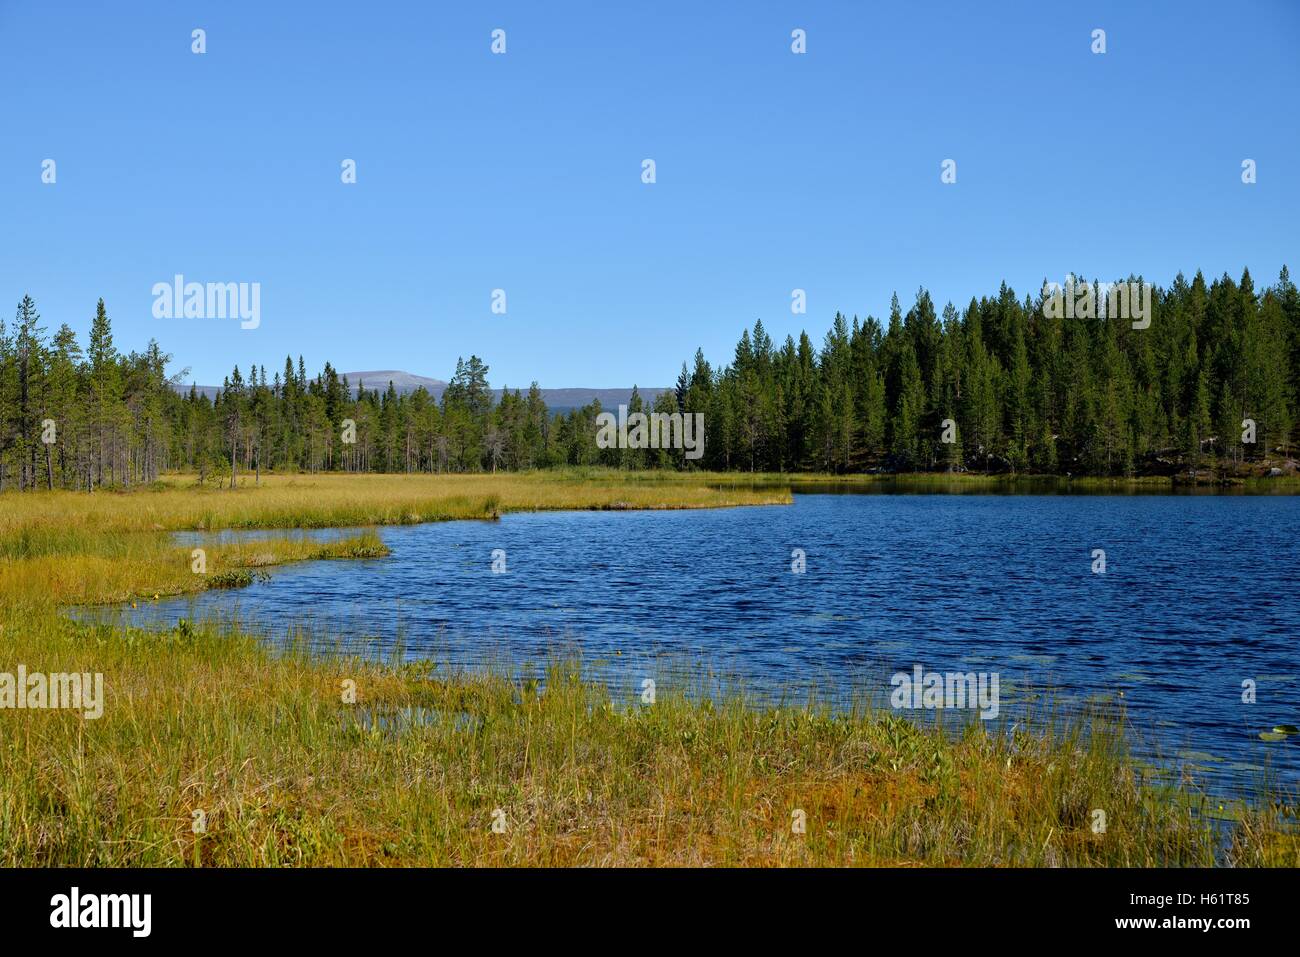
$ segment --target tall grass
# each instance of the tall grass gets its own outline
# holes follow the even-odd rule
[[[653,705],[583,680],[578,662],[553,661],[542,682],[515,680],[502,671],[456,672],[434,662],[383,663],[344,654],[307,654],[317,643],[247,633],[234,625],[182,625],[163,631],[73,621],[59,614],[59,605],[196,587],[188,551],[170,542],[169,530],[360,524],[494,515],[515,508],[696,506],[787,501],[788,493],[709,489],[678,478],[662,482],[595,472],[585,476],[442,477],[338,476],[272,479],[261,488],[221,492],[173,486],[129,495],[42,494],[4,497],[0,540],[0,670],[103,673],[106,702],[98,720],[73,711],[0,709],[0,865],[746,865],[1101,865],[1300,864],[1288,810],[1266,802],[1241,811],[1226,843],[1196,792],[1148,778],[1126,750],[1124,729],[1104,714],[950,733],[870,709],[760,706],[738,693],[709,698],[661,685]],[[211,574],[247,572],[278,560],[381,554],[378,537],[366,532],[330,544],[289,538],[208,545]],[[1105,833],[1093,830],[1093,809],[1106,811]]]
[[[70,712],[0,711],[0,865],[229,865],[524,864],[1141,866],[1228,863],[1300,864],[1295,841],[1268,812],[1254,815],[1233,844],[1224,846],[1192,796],[1146,782],[1126,751],[1121,729],[1103,718],[990,731],[973,726],[956,737],[879,712],[751,707],[740,695],[710,702],[661,688],[654,704],[612,699],[604,688],[581,681],[576,662],[552,662],[543,682],[521,682],[493,673],[443,673],[433,662],[388,666],[355,658],[312,659],[293,647],[277,653],[240,630],[182,627],[161,633],[76,624],[51,614],[0,634],[0,659],[50,671],[102,671],[108,703],[97,721]],[[1106,810],[1107,830],[1093,833],[1094,808]],[[346,681],[355,682],[356,703],[342,700]],[[203,833],[194,833],[195,811],[206,821]],[[807,825],[801,834],[792,826],[799,811]]]

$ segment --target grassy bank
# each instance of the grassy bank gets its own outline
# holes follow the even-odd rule
[[[1203,474],[1201,483],[1193,485],[1180,477],[1160,476],[1063,476],[1057,475],[921,472],[917,473],[865,473],[843,474],[815,473],[715,473],[715,480],[722,486],[731,488],[784,486],[792,489],[861,486],[908,492],[1076,492],[1105,494],[1144,493],[1183,493],[1194,490],[1210,493],[1239,491],[1261,493],[1300,494],[1300,474],[1288,474],[1277,477],[1250,475],[1232,476],[1226,484],[1212,482]]]
[[[173,476],[144,490],[92,494],[64,491],[4,495],[0,500],[0,599],[49,599],[61,604],[109,602],[199,590],[216,583],[238,584],[255,568],[311,558],[375,557],[385,552],[375,536],[361,534],[329,545],[285,537],[243,545],[205,546],[205,572],[195,573],[190,549],[173,546],[170,532],[376,526],[462,519],[495,519],[505,512],[574,509],[659,509],[788,504],[790,493],[782,489],[713,489],[704,476],[667,479],[608,471],[486,475],[310,475],[264,476],[257,486],[250,480],[233,491],[196,486],[192,476]]]
[[[492,519],[505,512],[574,509],[670,509],[789,503],[789,495],[778,491],[720,490],[710,486],[715,476],[708,473],[625,473],[609,470],[565,470],[491,475],[387,475],[371,474],[263,475],[259,486],[244,478],[236,491],[195,486],[192,476],[174,475],[144,490],[127,493],[40,492],[5,496],[0,516],[0,544],[39,530],[71,528],[88,533],[170,530],[321,527],[406,524],[453,519]]]
[[[0,865],[387,865],[420,864],[1102,865],[1300,865],[1291,817],[1268,804],[1219,810],[1189,787],[1151,776],[1127,753],[1123,729],[1101,715],[1008,728],[977,726],[957,736],[918,727],[885,711],[750,707],[739,695],[713,701],[660,687],[655,703],[615,698],[560,662],[539,683],[483,673],[450,673],[432,663],[394,664],[268,650],[264,641],[231,627],[184,625],[162,633],[74,622],[58,614],[59,605],[206,587],[214,575],[233,585],[265,565],[310,557],[374,557],[384,548],[371,532],[324,544],[288,537],[207,547],[207,576],[191,572],[191,551],[170,544],[169,531],[369,524],[494,515],[525,508],[701,507],[789,501],[786,490],[707,487],[712,477],[660,477],[599,472],[499,477],[310,476],[266,479],[262,488],[220,491],[189,488],[184,478],[128,494],[4,496],[0,524],[0,671],[103,673],[105,702],[99,719],[70,710],[0,710]],[[1231,817],[1232,838],[1219,841],[1212,818]],[[1105,812],[1105,831],[1094,831],[1095,810]]]
[[[355,660],[273,656],[252,636],[185,627],[161,634],[76,625],[50,614],[0,632],[0,660],[34,669],[104,672],[106,705],[97,721],[64,711],[0,711],[0,864],[135,865],[633,864],[732,865],[1105,865],[1298,864],[1297,846],[1270,812],[1245,811],[1230,847],[1218,850],[1203,798],[1144,779],[1115,726],[1100,718],[1066,727],[973,730],[954,739],[881,712],[831,713],[812,707],[750,709],[739,698],[701,702],[661,689],[654,704],[612,699],[602,689],[578,680],[574,666],[556,665],[540,684],[478,674],[441,676],[428,665],[382,666]],[[1106,813],[1105,833],[1093,833],[1094,808]],[[343,701],[347,682],[355,683],[356,703]]]

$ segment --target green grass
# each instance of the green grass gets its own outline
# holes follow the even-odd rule
[[[1024,473],[1014,474],[970,472],[857,473],[712,473],[717,484],[732,488],[759,487],[787,487],[797,490],[801,487],[838,485],[888,488],[900,491],[1075,491],[1120,493],[1182,490],[1188,486],[1169,476],[1070,476]],[[1300,493],[1300,473],[1270,478],[1252,475],[1233,478],[1232,487],[1261,492]]]
[[[206,574],[193,573],[189,551],[170,544],[169,530],[365,524],[467,514],[478,518],[529,507],[690,507],[788,502],[788,493],[705,487],[715,477],[661,477],[600,472],[508,478],[300,477],[227,493],[187,488],[185,480],[128,495],[41,494],[4,497],[0,543],[0,670],[103,673],[106,702],[98,720],[70,710],[0,710],[0,865],[150,866],[413,865],[935,865],[1018,866],[1299,865],[1293,801],[1262,800],[1225,813],[1186,782],[1153,776],[1129,752],[1124,727],[1102,713],[953,732],[915,725],[887,711],[761,706],[737,693],[711,698],[660,685],[654,704],[614,696],[582,676],[579,662],[552,662],[542,680],[513,680],[505,670],[459,673],[433,663],[375,662],[339,652],[308,655],[309,635],[283,648],[230,624],[182,625],[162,632],[71,621],[59,606],[242,583],[281,560],[383,556],[383,543],[370,531],[329,543],[289,538],[208,547]],[[1092,830],[1098,808],[1107,816],[1104,834]]]
[[[809,865],[1136,866],[1298,863],[1297,846],[1278,811],[1242,811],[1234,842],[1219,848],[1204,797],[1145,777],[1126,751],[1122,729],[1102,716],[948,735],[877,711],[753,707],[738,695],[710,701],[661,688],[654,704],[617,698],[579,677],[577,663],[553,662],[542,681],[512,681],[498,673],[446,674],[432,662],[387,665],[346,657],[309,657],[298,647],[275,655],[256,637],[233,629],[183,627],[160,633],[75,624],[50,613],[0,633],[0,657],[50,671],[103,671],[107,702],[100,720],[57,711],[0,712],[0,864],[97,866],[453,865]],[[1093,809],[1106,811],[1106,833],[1093,833]],[[356,703],[344,703],[345,682],[355,682]],[[194,812],[203,813],[205,833],[193,833]],[[803,834],[791,829],[798,811],[807,823]],[[499,809],[505,833],[491,829]]]

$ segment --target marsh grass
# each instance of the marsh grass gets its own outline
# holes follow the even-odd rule
[[[184,622],[162,631],[69,619],[60,606],[199,588],[172,531],[372,524],[495,515],[522,508],[694,507],[788,501],[788,492],[710,489],[676,478],[664,483],[601,473],[494,477],[326,476],[267,480],[263,488],[220,492],[187,488],[185,479],[129,495],[40,494],[4,497],[0,523],[0,670],[103,673],[106,702],[98,720],[74,711],[0,709],[0,865],[150,866],[421,865],[851,865],[1130,866],[1232,864],[1300,865],[1291,805],[1267,799],[1235,815],[1228,841],[1193,787],[1150,777],[1129,754],[1122,716],[1096,710],[1061,721],[1047,715],[1013,725],[922,726],[864,705],[762,704],[711,682],[660,685],[654,705],[583,678],[582,662],[559,658],[531,677],[496,669],[457,670],[435,662],[322,652],[317,636],[287,627],[283,640],[226,624]],[[372,531],[327,542],[278,537],[208,545],[208,575],[232,575],[236,584],[280,560],[381,556],[384,545]],[[1106,810],[1106,833],[1092,833],[1093,808]],[[806,832],[791,829],[796,810],[804,814]],[[498,810],[505,832],[491,829]]]
[[[45,541],[42,551],[22,557],[6,558],[0,563],[0,596],[48,600],[63,605],[92,604],[163,597],[218,587],[236,587],[252,583],[255,570],[300,560],[383,557],[389,551],[373,530],[326,542],[300,538],[275,538],[204,545],[205,572],[195,573],[191,547],[177,547],[165,532],[58,535],[56,549]]]
[[[709,473],[720,488],[799,488],[861,487],[903,492],[967,492],[972,493],[1041,492],[1096,494],[1190,494],[1193,489],[1169,476],[1079,476],[966,472],[926,472],[922,473],[871,473],[845,474],[813,473]],[[1226,491],[1272,494],[1300,494],[1300,473],[1290,473],[1276,478],[1253,475],[1235,476],[1229,487],[1206,485],[1196,487],[1200,494],[1221,494]]]
[[[46,597],[60,604],[89,604],[184,593],[205,588],[204,576],[192,573],[189,551],[174,545],[171,532],[267,529],[277,530],[398,525],[457,519],[493,520],[510,511],[580,509],[666,509],[790,503],[789,490],[711,489],[703,479],[659,481],[607,470],[486,475],[306,475],[264,476],[260,484],[222,490],[198,486],[191,476],[172,476],[142,491],[92,494],[63,491],[0,495],[0,596]],[[229,585],[250,578],[232,570],[316,558],[377,557],[388,554],[376,535],[364,534],[327,544],[292,538],[206,545],[208,574]]]
[[[169,476],[159,490],[129,493],[43,492],[4,496],[0,519],[0,554],[19,557],[80,540],[82,535],[110,532],[334,527],[406,524],[453,519],[492,519],[510,511],[630,508],[657,509],[790,504],[789,491],[713,488],[706,474],[644,473],[576,469],[488,475],[350,475],[336,474],[263,476],[260,485],[241,484],[235,491],[196,486],[191,476]]]
[[[514,679],[495,671],[462,672],[431,662],[388,663],[347,656],[323,658],[291,644],[273,651],[258,637],[234,628],[181,626],[161,632],[75,623],[49,612],[0,633],[0,658],[47,671],[101,671],[107,702],[98,721],[68,711],[0,711],[0,864],[104,866],[201,865],[1024,865],[1136,866],[1298,862],[1296,843],[1276,809],[1245,815],[1230,846],[1224,844],[1191,790],[1147,780],[1126,751],[1122,722],[1100,713],[998,727],[925,728],[876,709],[754,706],[740,695],[705,699],[662,686],[652,706],[583,680],[579,661],[553,661],[537,679]],[[1106,810],[1106,833],[1092,833],[1093,808]],[[804,811],[806,833],[792,832],[793,812]],[[191,829],[195,810],[206,815],[206,833]],[[347,681],[355,682],[356,703],[343,703]],[[491,829],[496,810],[504,812],[505,833]]]

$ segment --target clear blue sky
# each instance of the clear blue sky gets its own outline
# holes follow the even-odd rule
[[[896,289],[906,308],[919,285],[960,306],[1006,279],[1021,294],[1073,270],[1108,278],[1134,272],[1166,284],[1178,270],[1239,274],[1244,265],[1270,283],[1283,262],[1300,270],[1300,54],[1300,3],[1069,3],[973,4],[762,3],[475,3],[63,2],[0,0],[0,306],[8,317],[24,292],[33,295],[50,331],[66,320],[84,339],[98,296],[105,298],[120,349],[140,349],[153,336],[201,383],[218,383],[234,364],[280,368],[286,353],[346,369],[397,368],[446,379],[460,354],[484,357],[494,386],[666,385],[699,344],[712,361],[728,360],[741,329],[761,317],[776,340],[805,326],[818,344],[835,311],[883,316]],[[262,323],[153,318],[151,286],[178,273],[195,282],[260,282]],[[790,291],[807,289],[808,315],[791,315]],[[507,291],[507,316],[489,312],[492,289]],[[808,54],[790,52],[791,29],[807,30]],[[340,183],[342,159],[357,160],[358,184]],[[1258,161],[1258,184],[1241,184],[1242,159]],[[491,30],[507,30],[507,54],[489,52]],[[943,159],[957,160],[958,183],[940,184]],[[190,53],[193,28],[207,30],[207,53]],[[57,184],[40,183],[43,159],[57,160]],[[641,184],[642,159],[656,160],[658,183]],[[1091,53],[1091,30],[1106,29],[1107,53]]]

